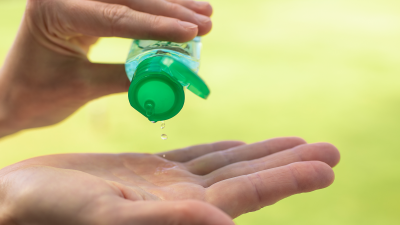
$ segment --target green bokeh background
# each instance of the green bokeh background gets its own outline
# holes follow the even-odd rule
[[[205,101],[188,92],[186,104],[180,114],[167,122],[165,131],[170,139],[162,142],[160,124],[152,124],[130,107],[125,93],[102,98],[88,104],[62,123],[55,126],[21,132],[0,141],[0,168],[25,159],[46,154],[81,152],[157,152],[202,143],[231,139],[253,142],[280,136],[300,136],[311,142],[331,142],[341,150],[342,160],[335,169],[336,181],[331,187],[315,192],[293,196],[257,212],[244,215],[234,221],[239,225],[263,224],[286,225],[290,224],[309,225],[400,224],[400,65],[400,1],[395,0],[211,0],[215,10],[213,32],[204,38],[204,47],[200,74],[208,83],[212,91],[210,98]],[[16,34],[24,9],[25,2],[20,0],[0,0],[0,64],[3,62]],[[102,40],[91,50],[90,57],[93,61],[102,62],[123,63],[131,41],[125,39],[111,38]]]

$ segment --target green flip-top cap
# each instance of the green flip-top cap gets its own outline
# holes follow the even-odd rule
[[[131,106],[150,120],[156,122],[170,119],[180,112],[184,104],[185,99],[184,88],[185,87],[200,97],[205,99],[210,95],[210,90],[202,79],[194,72],[182,63],[170,56],[162,55],[164,56],[156,56],[148,58],[139,64],[129,89],[128,95]]]

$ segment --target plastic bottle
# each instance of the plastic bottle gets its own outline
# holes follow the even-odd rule
[[[206,99],[210,93],[209,89],[205,83],[198,75],[201,44],[201,40],[199,36],[191,41],[184,43],[178,43],[162,41],[134,40],[125,66],[127,75],[131,83],[128,94],[129,100],[132,107],[153,122],[168,120],[178,114],[181,110],[185,101],[184,87],[188,89],[200,97]]]

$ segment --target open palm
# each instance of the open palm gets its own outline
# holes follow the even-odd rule
[[[1,189],[7,193],[0,197],[3,201],[3,207],[9,210],[3,215],[8,215],[7,220],[19,224],[232,224],[228,217],[214,207],[218,208],[233,218],[245,213],[257,210],[296,193],[307,192],[326,187],[333,182],[334,176],[331,167],[337,164],[340,156],[336,148],[327,143],[307,144],[300,138],[279,138],[248,145],[239,142],[229,141],[196,146],[155,155],[130,153],[124,154],[77,154],[46,156],[28,160],[0,170]]]

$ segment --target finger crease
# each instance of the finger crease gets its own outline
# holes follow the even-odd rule
[[[296,175],[295,174],[294,170],[298,171],[297,170],[295,167],[291,166],[289,166],[290,170],[291,173],[294,181],[296,191],[297,190],[301,190],[299,182]]]
[[[124,14],[125,14],[127,10],[125,6],[120,7],[122,6],[109,5],[111,6],[104,7],[103,10],[103,14],[109,21],[111,29],[111,35],[114,36],[116,27],[116,25],[123,17],[124,19]]]
[[[252,211],[261,209],[260,205],[262,201],[262,199],[259,191],[256,184],[253,181],[249,175],[245,176],[247,177],[252,185],[253,188],[255,193],[256,193],[257,200],[258,200],[257,202],[256,209],[251,209],[248,211]],[[262,180],[259,174],[257,173],[252,174],[259,180],[262,181]]]

